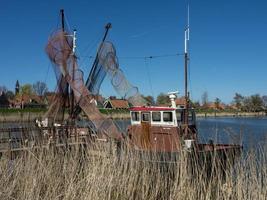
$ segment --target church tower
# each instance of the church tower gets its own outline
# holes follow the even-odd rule
[[[19,92],[20,86],[18,80],[16,81],[15,90],[15,94],[16,96]]]

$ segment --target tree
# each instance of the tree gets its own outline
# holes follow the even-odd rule
[[[42,96],[48,91],[48,89],[45,83],[40,81],[38,81],[34,84],[33,85],[33,90],[37,95]]]
[[[214,105],[215,103],[215,108],[218,109],[220,109],[221,100],[219,98],[215,98]]]
[[[202,103],[203,107],[207,107],[208,101],[208,93],[206,90],[202,95],[201,100],[202,98]]]
[[[23,95],[32,95],[33,93],[33,89],[31,84],[26,84],[22,86],[21,86],[20,90],[20,94]]]
[[[149,95],[150,96],[143,96],[143,97],[147,102],[149,105],[155,105],[155,102],[154,97]]]
[[[251,95],[250,100],[251,98],[251,101],[252,111],[257,112],[262,111],[263,109],[263,103],[262,99],[259,94],[254,94],[256,95]]]
[[[237,108],[237,109],[241,110],[242,108],[242,106],[244,102],[243,102],[245,99],[245,97],[238,93],[235,93],[234,100],[235,105]],[[245,101],[248,102],[248,99]]]
[[[170,104],[170,100],[168,96],[166,94],[162,93],[160,93],[157,97],[157,105],[161,105]]]
[[[196,102],[191,102],[193,108],[198,109],[200,108],[200,104],[199,101],[194,101]]]
[[[0,86],[0,93],[6,93],[7,91],[7,87],[5,86]]]
[[[267,108],[267,96],[265,95],[263,96],[262,97],[263,104],[265,111]]]
[[[13,100],[15,96],[15,95],[12,91],[8,90],[5,94],[6,95],[8,99]]]

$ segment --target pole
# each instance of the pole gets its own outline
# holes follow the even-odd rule
[[[62,120],[61,118],[62,122],[64,119],[66,104],[68,102],[70,102],[69,97],[69,85],[70,84],[66,83],[66,87],[64,88],[63,89],[63,99],[64,103],[63,105],[63,109]],[[61,20],[61,26],[63,34],[64,34],[65,30],[65,24],[64,9],[62,9],[60,10]],[[62,81],[61,79],[62,82],[63,80],[63,76],[61,76]]]
[[[64,32],[65,31],[65,27],[64,16],[64,9],[62,9],[60,10],[61,16],[61,21],[62,31]]]
[[[188,53],[189,35],[189,4],[188,6],[188,11],[187,22],[187,26],[185,30],[185,47],[184,62],[184,66],[185,86],[185,104],[184,121],[185,131],[184,133],[186,137],[188,134],[188,120],[189,106],[188,89],[188,65],[189,57]]]
[[[95,67],[98,62],[98,53],[101,49],[104,41],[105,41],[106,38],[110,28],[111,28],[111,23],[108,23],[105,27],[106,30],[105,31],[104,37],[102,38],[101,47],[100,45],[99,51],[98,51],[93,64],[92,67],[92,69],[86,81],[86,84],[85,85],[87,86],[90,80],[91,74],[94,70]]]
[[[99,50],[101,50],[104,40],[105,41],[108,34],[109,30],[112,26],[111,27],[111,23],[107,23],[105,27],[106,30],[105,31],[103,38],[102,37],[101,45],[97,53],[94,61],[89,75],[86,81],[86,83],[85,84],[87,88],[88,86],[88,85],[91,80],[91,73],[92,75],[95,70],[95,67],[98,63],[98,54]],[[78,104],[80,102],[76,103],[73,114],[75,118],[81,111],[81,109]]]

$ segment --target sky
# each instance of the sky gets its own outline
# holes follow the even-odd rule
[[[19,1],[9,0],[0,0],[0,25],[1,29],[0,38],[1,49],[0,58],[0,86],[4,85],[13,91],[17,79],[21,85],[28,83],[32,84],[38,81],[44,81],[48,86],[49,90],[55,90],[56,82],[52,66],[44,50],[50,33],[60,25],[59,10],[64,8],[67,22],[70,29],[77,29],[77,45],[80,68],[84,71],[84,79],[88,77],[93,60],[90,56],[94,56],[100,41],[103,36],[105,23],[112,22],[112,27],[107,39],[115,45],[120,66],[128,80],[137,87],[142,94],[156,96],[161,92],[179,91],[183,96],[184,86],[184,56],[170,56],[183,53],[184,49],[184,30],[186,25],[187,11],[187,0],[159,0],[155,1],[149,0],[86,0],[64,1],[48,0],[44,1],[30,0]],[[207,0],[190,0],[190,42],[189,87],[192,100],[201,100],[202,94],[206,91],[211,102],[217,97],[226,103],[230,103],[236,91],[246,96],[254,94],[267,95],[267,0],[225,0],[221,1]],[[101,88],[101,93],[105,96],[116,95],[107,78]],[[151,56],[160,56],[162,55],[171,55],[157,58],[144,58]]]

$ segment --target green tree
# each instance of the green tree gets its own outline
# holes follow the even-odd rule
[[[31,84],[26,84],[22,86],[21,86],[20,90],[20,94],[23,95],[32,95],[33,93],[33,89]]]
[[[147,95],[149,96],[143,96],[143,97],[149,105],[155,105],[155,101],[153,96]]]
[[[220,109],[221,100],[219,98],[215,98],[214,105],[215,103],[215,108],[218,109]]]
[[[169,99],[168,95],[164,94],[165,93],[160,93],[157,97],[157,105],[161,105],[170,104],[170,99]]]

